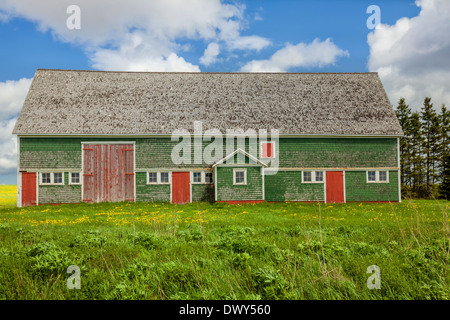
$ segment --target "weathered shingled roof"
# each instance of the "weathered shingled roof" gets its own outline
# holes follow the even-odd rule
[[[280,134],[315,135],[401,135],[402,131],[377,73],[171,73],[149,72],[116,72],[37,69],[13,133],[21,135],[101,135],[106,134],[123,135],[170,134],[176,129],[193,130],[193,121],[203,121],[203,130],[218,129],[225,134],[227,129],[268,129],[279,129]]]

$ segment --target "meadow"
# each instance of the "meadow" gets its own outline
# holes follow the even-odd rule
[[[405,200],[401,203],[358,203],[336,204],[312,203],[267,203],[232,205],[220,203],[195,203],[184,205],[161,203],[114,203],[44,206],[16,208],[15,186],[0,186],[0,299],[249,299],[450,299],[448,262],[450,246],[449,202],[434,200]],[[67,284],[67,269],[71,264],[80,267],[80,289],[68,289]],[[372,273],[367,273],[367,267],[377,265],[381,273],[380,289],[368,289],[367,282]]]

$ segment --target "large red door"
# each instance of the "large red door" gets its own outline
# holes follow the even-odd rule
[[[343,171],[327,171],[326,174],[326,203],[344,203],[344,196],[343,175]]]
[[[85,144],[83,147],[83,201],[88,202],[109,202],[134,201],[134,145],[130,144],[99,144],[91,145]]]
[[[22,201],[22,206],[27,206],[36,205],[36,195],[37,173],[24,172],[22,174],[21,172],[22,179],[21,183],[22,187],[21,193]]]
[[[172,203],[182,204],[190,202],[190,172],[172,172]]]

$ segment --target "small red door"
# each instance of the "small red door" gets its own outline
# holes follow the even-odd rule
[[[172,203],[182,204],[190,202],[190,172],[172,172]]]
[[[27,206],[36,205],[36,193],[37,173],[24,172],[20,175],[22,175],[22,188],[21,192],[22,200],[22,206]]]
[[[326,203],[344,203],[344,196],[343,175],[343,171],[330,171],[326,173]]]

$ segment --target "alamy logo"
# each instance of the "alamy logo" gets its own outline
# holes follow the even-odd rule
[[[371,290],[374,289],[380,289],[381,287],[381,276],[380,269],[379,267],[375,265],[372,265],[368,267],[366,272],[368,273],[372,273],[374,272],[367,280],[367,288]]]
[[[371,14],[367,20],[366,23],[367,28],[371,30],[375,29],[379,29],[379,28],[381,21],[381,11],[379,6],[375,5],[371,5],[367,8],[366,12],[367,14]]]
[[[219,129],[211,129],[203,132],[203,125],[201,121],[195,121],[193,135],[186,129],[175,130],[170,137],[173,142],[179,142],[172,148],[171,159],[173,164],[178,165],[202,164],[213,165],[239,149],[245,151],[250,155],[248,164],[255,164],[257,158],[271,169],[264,173],[268,175],[276,174],[279,162],[278,160],[279,132],[277,129],[270,129],[270,136],[265,128],[257,131],[252,129],[227,129],[225,135]],[[242,153],[236,153],[237,160],[235,164],[245,164],[246,155]],[[267,148],[266,143],[270,143],[270,156],[263,156],[262,151],[264,147]],[[229,164],[234,161],[234,157],[226,158],[226,163]],[[205,142],[209,143],[203,148]]]
[[[66,284],[68,289],[81,289],[81,272],[79,267],[75,265],[72,265],[67,268],[67,273],[72,275],[67,279],[67,280]]]

